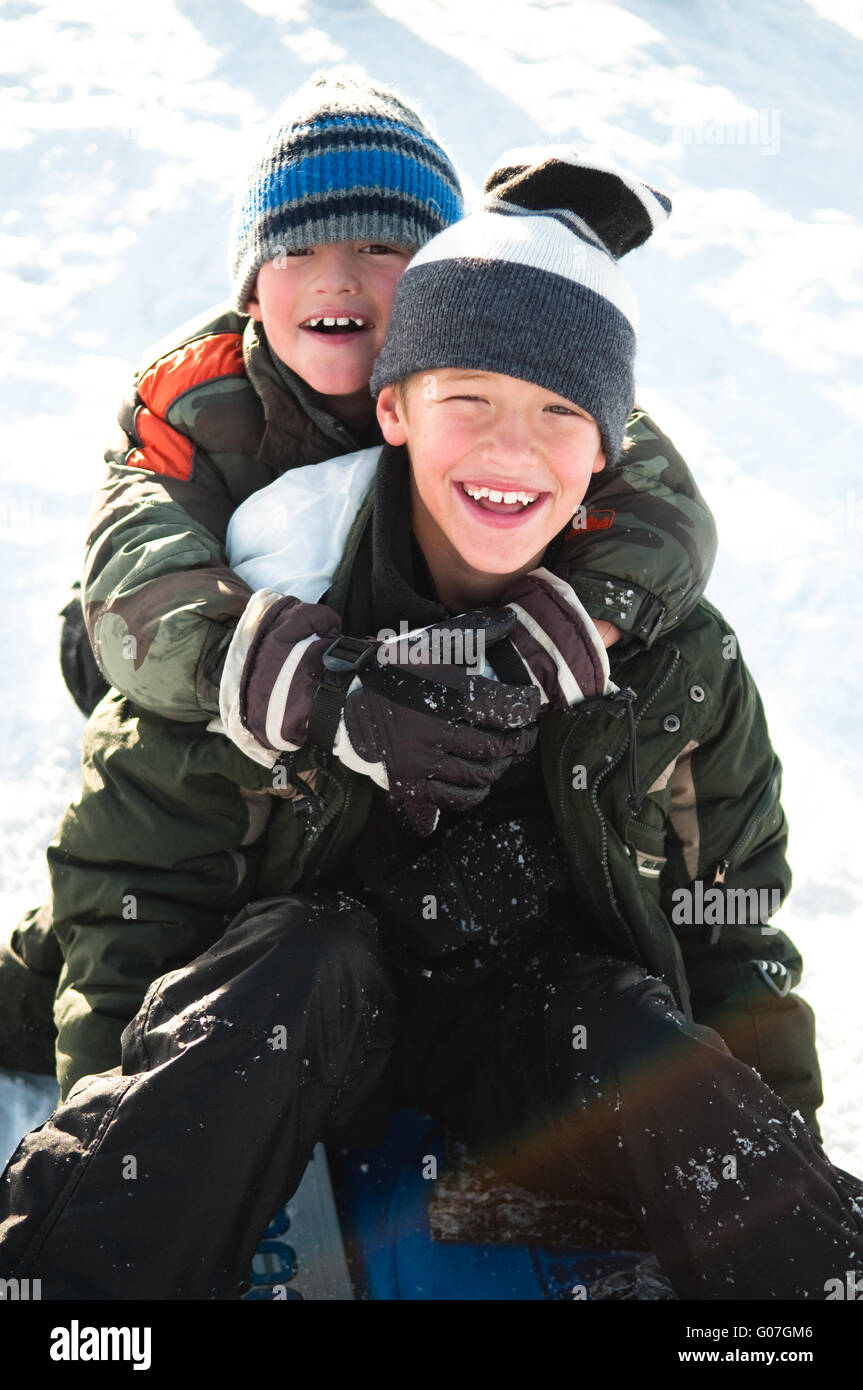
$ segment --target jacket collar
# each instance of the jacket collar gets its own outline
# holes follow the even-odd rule
[[[360,440],[321,404],[321,400],[305,381],[273,352],[262,324],[249,317],[243,333],[243,355],[247,375],[263,407],[266,425],[259,452],[278,474],[285,470],[285,458],[299,457],[306,463],[310,448],[323,459],[337,453],[349,453],[380,442],[380,432],[375,428],[367,439]]]

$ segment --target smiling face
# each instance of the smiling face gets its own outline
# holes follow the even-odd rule
[[[509,579],[537,567],[549,541],[570,522],[585,493],[592,474],[606,465],[595,420],[578,406],[537,385],[496,373],[443,369],[410,379],[402,388],[384,387],[378,399],[378,418],[388,443],[408,445],[411,462],[412,525],[443,600],[451,606],[493,601]]]
[[[328,244],[288,253],[262,265],[247,309],[251,317],[262,322],[269,342],[276,355],[323,397],[339,418],[355,415],[357,406],[372,414],[368,385],[374,360],[383,345],[396,286],[413,253],[413,249],[360,241]]]

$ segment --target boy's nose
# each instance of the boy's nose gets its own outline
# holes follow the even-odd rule
[[[528,422],[523,415],[514,412],[496,421],[491,430],[483,450],[483,456],[488,463],[496,462],[523,469],[538,464],[540,457],[540,448],[531,431]]]
[[[354,292],[361,288],[356,261],[356,255],[352,248],[337,243],[321,248],[315,269],[316,286],[322,293],[335,293]]]

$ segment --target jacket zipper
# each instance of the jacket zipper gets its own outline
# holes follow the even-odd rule
[[[341,804],[334,807],[333,812],[324,819],[318,829],[318,835],[328,826],[337,814],[340,816],[339,826],[343,828],[347,824],[350,805],[353,793],[353,782],[350,778],[345,787]],[[312,879],[319,878],[326,861],[331,854],[339,839],[339,827],[325,848],[312,875]]]
[[[608,897],[617,918],[623,927],[636,953],[640,955],[638,943],[628,921],[620,910],[615,898],[608,860],[608,841],[606,821],[598,802],[598,790],[602,782],[618,766],[627,750],[629,741],[624,741],[617,754],[596,777],[591,788],[591,803],[600,823],[603,873]],[[679,661],[680,652],[673,648],[673,655],[666,671],[653,688],[649,688],[635,717],[637,723],[670,679]],[[570,743],[581,727],[584,715],[581,720],[574,724],[567,736],[563,749],[562,764],[566,766]],[[561,784],[560,803],[566,821],[566,798]]]
[[[302,880],[310,858],[323,833],[338,815],[340,809],[346,809],[349,800],[350,786],[342,800],[337,793],[328,808],[323,811],[315,811],[315,801],[325,800],[317,790],[311,790],[306,787],[304,793],[307,797],[308,807],[307,813],[311,822],[305,837],[298,865],[297,883]],[[321,771],[338,792],[338,781],[321,763],[314,748],[309,749],[310,770]],[[306,786],[299,777],[293,775],[293,765],[296,755],[292,755],[288,772],[288,778],[294,786],[301,790]],[[315,873],[320,870],[320,863]]]
[[[634,947],[638,952],[638,944],[627,919],[622,914],[615,900],[607,853],[608,845],[607,824],[598,802],[598,791],[601,784],[621,762],[628,745],[624,743],[616,756],[606,769],[602,770],[594,781],[591,791],[591,801],[597,816],[599,817],[602,841],[602,866],[608,894],[619,920],[622,922]],[[640,710],[635,715],[636,724],[671,678],[679,661],[679,650],[673,649],[674,653],[671,661],[663,677],[655,687],[647,692]]]
[[[777,802],[782,769],[778,763],[773,772],[769,783],[744,829],[731,848],[719,862],[713,882],[717,884],[724,883],[727,871],[734,866],[752,838],[758,825],[773,808]]]

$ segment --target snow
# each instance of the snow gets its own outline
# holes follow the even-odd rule
[[[568,139],[624,164],[671,194],[675,211],[651,242],[624,262],[640,300],[639,398],[686,456],[718,518],[721,548],[709,594],[733,622],[762,693],[783,766],[795,888],[779,920],[806,956],[803,994],[815,1007],[827,1102],[821,1112],[827,1152],[841,1166],[863,1175],[863,1020],[855,965],[863,916],[863,861],[858,850],[861,711],[858,642],[863,495],[856,477],[863,406],[863,228],[855,160],[860,147],[859,95],[863,8],[850,0],[689,0],[576,0],[296,0],[153,0],[141,11],[99,0],[79,0],[75,7],[10,0],[0,17],[0,278],[7,328],[0,341],[0,536],[4,549],[1,620],[3,702],[0,905],[9,921],[45,894],[44,847],[77,787],[81,719],[62,687],[56,659],[57,612],[78,569],[88,506],[131,368],[148,345],[227,293],[226,244],[233,187],[269,113],[317,66],[345,61],[398,86],[423,109],[456,157],[473,197],[488,165],[509,147]],[[19,1087],[0,1121],[0,1151],[9,1152],[24,1124]]]

